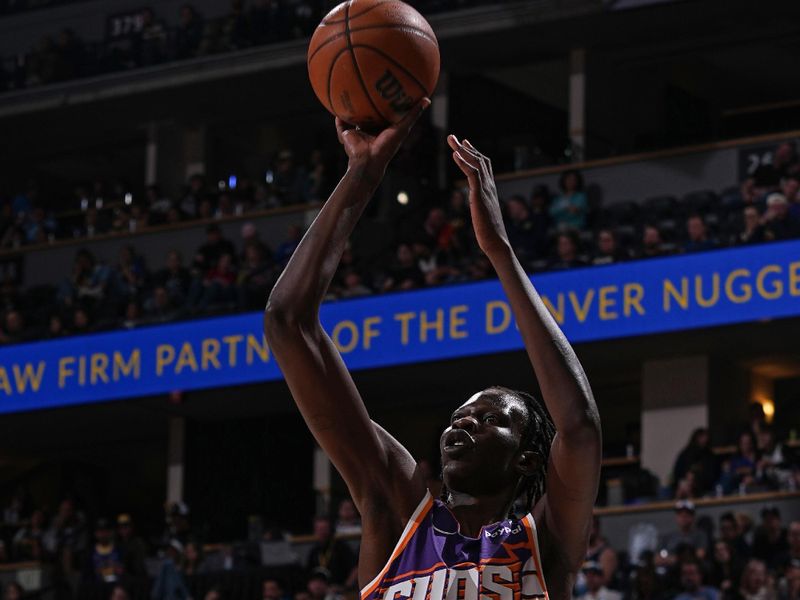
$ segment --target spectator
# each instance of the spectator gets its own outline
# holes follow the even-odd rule
[[[15,489],[7,506],[3,509],[2,516],[3,522],[7,525],[16,525],[20,523],[27,512],[30,504],[30,495],[26,492],[24,487],[20,486]]]
[[[151,296],[145,304],[145,314],[148,320],[155,322],[167,322],[175,319],[180,312],[181,306],[173,302],[166,288],[162,286],[156,286],[153,290]]]
[[[593,516],[586,555],[584,560],[589,563],[596,563],[602,570],[602,583],[605,587],[611,585],[618,566],[618,559],[617,554],[611,546],[605,537],[601,535],[601,527],[599,517]]]
[[[236,255],[235,249],[232,243],[223,237],[220,227],[216,224],[212,223],[206,227],[207,242],[199,248],[195,256],[194,263],[194,269],[201,277],[206,275],[209,271],[218,267],[220,258],[224,253],[232,257]]]
[[[306,185],[306,177],[304,171],[295,165],[293,152],[287,150],[283,150],[278,153],[276,163],[274,175],[273,186],[280,205],[288,205],[304,203],[308,201]]]
[[[769,241],[777,241],[791,239],[800,236],[800,226],[796,220],[791,216],[789,203],[785,197],[779,193],[772,193],[766,199],[767,208],[763,218],[765,239]]]
[[[79,237],[92,238],[98,235],[104,234],[108,232],[108,226],[104,223],[100,217],[100,214],[97,208],[93,206],[89,206],[84,213],[84,222],[82,226],[75,229],[73,233],[74,237]]]
[[[756,243],[762,243],[766,241],[765,232],[758,209],[754,206],[750,205],[745,207],[742,212],[743,216],[743,230],[737,234],[734,243],[742,245]]]
[[[167,507],[167,529],[162,539],[167,546],[173,540],[178,540],[182,545],[187,543],[193,539],[191,528],[189,507],[183,502],[177,502]],[[180,554],[183,555],[183,545],[180,549]]]
[[[537,258],[536,245],[534,234],[534,225],[530,217],[530,213],[523,197],[516,195],[508,199],[505,205],[508,216],[506,227],[509,241],[513,250],[523,265]]]
[[[82,306],[77,306],[74,310],[72,318],[71,330],[73,334],[79,335],[91,332],[92,328],[92,322],[88,310]]]
[[[362,277],[356,270],[351,270],[343,273],[343,287],[340,292],[340,296],[345,299],[350,298],[354,298],[372,295],[373,291],[364,284]]]
[[[117,516],[117,527],[118,543],[123,559],[124,570],[128,575],[138,578],[146,577],[147,573],[145,565],[147,554],[147,548],[143,539],[137,535],[134,526],[131,515],[123,513]]]
[[[800,561],[793,561],[787,568],[784,577],[780,583],[780,588],[778,596],[780,600],[800,600]]]
[[[206,572],[202,550],[196,542],[190,541],[185,544],[183,560],[180,567],[181,573],[188,577]]]
[[[263,579],[262,586],[262,600],[289,600],[288,596],[285,593],[282,585],[277,579],[271,578]]]
[[[97,264],[93,255],[87,249],[82,249],[77,252],[71,276],[61,284],[57,297],[61,304],[68,306],[81,302],[99,303],[105,298],[111,275],[110,271],[107,267]]]
[[[753,174],[754,186],[760,189],[774,189],[778,187],[782,179],[796,172],[797,162],[797,156],[793,142],[783,142],[777,146],[773,153],[772,161],[759,166]]]
[[[48,327],[45,336],[46,338],[55,339],[69,334],[69,332],[65,329],[62,317],[59,313],[55,312],[48,317]]]
[[[775,595],[774,590],[768,585],[767,572],[764,562],[755,558],[748,561],[743,572],[739,588],[739,595],[742,600],[775,600]]]
[[[622,600],[622,594],[608,589],[604,584],[605,577],[602,568],[597,562],[585,562],[582,568],[582,572],[586,580],[586,592],[578,597],[577,600]]]
[[[263,245],[256,242],[250,242],[245,245],[245,254],[241,269],[239,271],[237,281],[240,307],[246,309],[255,309],[264,306],[267,297],[274,282],[273,270],[264,253]]]
[[[275,262],[282,270],[286,265],[294,252],[303,236],[303,229],[298,225],[290,225],[287,229],[287,233],[286,240],[279,245],[275,252]]]
[[[222,50],[237,50],[247,46],[250,38],[248,21],[243,9],[243,0],[231,0],[230,5],[230,11],[222,23],[222,38],[220,43]]]
[[[726,512],[720,516],[719,523],[719,532],[721,540],[726,542],[730,546],[734,553],[736,558],[740,560],[746,560],[750,558],[751,552],[750,547],[740,532],[738,521],[732,512]]]
[[[255,0],[250,12],[249,19],[251,26],[252,39],[255,44],[263,44],[278,40],[286,37],[288,30],[286,11],[286,7],[284,3],[276,0]]]
[[[776,440],[774,428],[766,424],[757,435],[757,444],[759,456],[756,474],[760,483],[772,490],[783,489],[788,489],[791,484],[792,473],[788,468],[788,462],[784,450],[783,445]]]
[[[673,483],[677,487],[690,471],[694,476],[694,492],[698,495],[703,495],[712,490],[717,478],[716,460],[710,446],[710,437],[707,428],[698,428],[692,434],[686,447],[682,449],[677,458],[673,470]]]
[[[220,588],[216,586],[214,586],[207,591],[204,597],[204,600],[222,600],[223,596]]]
[[[736,490],[742,491],[753,485],[755,481],[756,468],[758,460],[754,435],[749,431],[745,431],[740,434],[736,454],[724,463],[719,483],[725,493],[730,493]]]
[[[592,262],[593,265],[602,265],[616,263],[626,260],[628,257],[623,249],[619,247],[616,236],[612,230],[608,229],[602,229],[597,233],[596,248]]]
[[[384,280],[382,288],[384,292],[393,291],[408,290],[424,286],[425,280],[409,244],[401,244],[397,247],[396,254],[396,259],[394,264],[389,270],[389,274]]]
[[[189,600],[191,597],[183,577],[179,569],[183,559],[184,545],[176,539],[171,539],[165,549],[166,555],[153,586],[151,593],[151,600]]]
[[[172,200],[162,194],[158,185],[153,184],[146,186],[145,197],[146,204],[150,212],[156,213],[161,216],[161,220],[163,221],[167,212],[171,209],[173,205]]]
[[[546,185],[536,185],[533,190],[530,199],[530,219],[533,225],[532,231],[536,245],[536,252],[537,256],[546,256],[548,252],[548,234],[551,222],[549,213],[550,203],[550,194]]]
[[[309,600],[342,600],[342,596],[335,592],[329,571],[322,567],[318,567],[312,570],[307,586],[307,590],[310,597]]]
[[[29,523],[18,530],[13,539],[13,553],[15,561],[41,561],[45,556],[43,544],[43,540],[45,533],[45,516],[44,511],[40,509],[35,509],[31,515]]]
[[[680,580],[682,591],[674,600],[718,600],[719,596],[719,592],[716,588],[703,586],[703,576],[700,564],[695,561],[685,561],[680,566]]]
[[[112,589],[110,596],[110,600],[130,600],[130,596],[125,588],[121,585],[115,585]]]
[[[180,9],[179,16],[179,24],[176,32],[175,47],[175,55],[177,59],[183,59],[192,57],[196,55],[202,39],[203,33],[203,25],[202,20],[192,5],[188,4],[184,4]]]
[[[208,271],[202,281],[201,287],[196,288],[199,292],[199,296],[196,295],[189,300],[192,307],[204,311],[215,306],[230,304],[236,302],[236,290],[234,286],[237,276],[232,254],[226,253],[220,256],[216,265]]]
[[[753,557],[762,560],[771,571],[780,568],[789,548],[786,531],[782,526],[779,508],[772,506],[766,506],[761,511],[762,523],[755,531],[753,540],[752,553]]]
[[[639,252],[639,258],[653,258],[667,254],[665,246],[659,229],[652,225],[647,225],[643,228],[641,246]]]
[[[15,309],[12,309],[6,312],[4,319],[5,338],[7,343],[18,343],[24,341],[27,337],[25,329],[25,321],[21,312]]]
[[[682,544],[690,546],[699,560],[703,560],[708,543],[708,539],[706,534],[696,526],[695,504],[689,500],[680,500],[675,505],[675,517],[677,530],[663,536],[661,545],[667,551],[672,562],[674,562],[678,548]]]
[[[22,600],[25,595],[25,591],[19,583],[13,581],[6,584],[4,588],[3,596],[3,600]]]
[[[354,503],[350,498],[344,498],[339,504],[337,515],[336,527],[335,531],[336,535],[360,535],[362,531],[361,522],[358,512]]]
[[[125,571],[120,548],[115,544],[112,526],[107,519],[101,518],[96,522],[94,531],[95,543],[90,553],[85,575],[87,581],[109,583],[118,581]]]
[[[149,8],[145,8],[142,12],[142,24],[141,29],[136,35],[134,41],[134,52],[138,64],[142,66],[154,65],[163,61],[166,57],[166,31],[162,22],[156,19],[153,11]]]
[[[188,218],[194,218],[197,216],[200,203],[202,199],[204,183],[201,175],[196,174],[190,177],[185,195],[181,201],[179,207],[182,213]]]
[[[85,518],[82,512],[76,510],[74,503],[71,499],[65,499],[60,504],[57,512],[43,538],[44,547],[48,554],[55,557],[64,573],[70,574],[74,570],[88,544]]]
[[[714,542],[710,573],[710,583],[718,589],[722,595],[729,597],[733,596],[742,571],[743,564],[741,560],[736,554],[730,543],[721,539]]]
[[[320,567],[327,570],[330,575],[330,583],[337,585],[345,585],[355,581],[355,575],[356,559],[349,547],[344,541],[336,539],[333,533],[330,520],[325,517],[316,517],[314,521],[314,533],[315,541],[309,553],[306,566],[309,572]]]
[[[583,190],[584,185],[581,173],[575,169],[563,172],[558,183],[562,193],[554,199],[549,210],[550,217],[558,230],[572,229],[580,231],[585,228],[588,210],[588,204],[586,196]]]
[[[684,252],[689,253],[707,251],[713,249],[717,246],[716,242],[709,237],[706,224],[700,215],[690,215],[686,223],[688,238],[683,247]]]
[[[191,276],[189,270],[182,265],[182,255],[176,250],[170,250],[167,256],[167,260],[166,267],[157,273],[154,279],[157,287],[163,287],[168,295],[171,305],[176,306],[181,306],[185,303],[191,284]]]
[[[664,596],[661,589],[661,582],[653,565],[649,563],[644,563],[637,566],[633,574],[633,580],[631,588],[629,591],[628,600],[663,600]]]
[[[551,262],[550,269],[555,270],[561,270],[584,266],[585,264],[579,257],[577,234],[573,231],[566,231],[559,234],[557,238],[557,258]]]
[[[788,548],[785,554],[781,557],[780,566],[783,569],[787,569],[793,564],[800,568],[800,520],[795,520],[789,524],[787,536]]]
[[[132,245],[123,245],[119,252],[119,256],[118,263],[114,271],[114,295],[121,300],[135,299],[139,296],[146,282],[145,276],[146,271],[143,259],[138,255]]]

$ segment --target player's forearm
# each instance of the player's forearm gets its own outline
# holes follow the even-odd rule
[[[351,165],[296,249],[270,295],[267,307],[268,312],[279,313],[282,317],[296,319],[315,318],[327,290],[336,271],[348,240],[359,219],[381,180],[382,173],[356,163]]]
[[[579,434],[598,435],[600,431],[599,416],[587,378],[575,352],[548,310],[519,262],[510,248],[505,248],[494,253],[489,257],[499,277],[510,303],[528,355],[539,383],[544,401],[561,435]]]

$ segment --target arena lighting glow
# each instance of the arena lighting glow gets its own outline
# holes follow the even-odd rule
[[[767,423],[772,423],[775,413],[775,406],[772,400],[765,399],[762,403],[762,406]]]
[[[89,200],[85,197],[81,199],[80,206],[82,211],[86,211],[87,210],[89,205]]]
[[[104,202],[103,198],[97,198],[95,202],[95,207],[98,209],[102,209],[103,207]]]
[[[218,189],[221,191],[225,190],[226,186],[226,182],[223,180],[219,180],[218,183]]]
[[[272,170],[268,170],[265,175],[265,182],[268,184],[272,184],[274,181],[274,174]]]
[[[397,198],[397,202],[402,205],[408,205],[410,200],[409,196],[406,192],[402,191],[398,193]]]
[[[126,193],[124,197],[124,203],[127,205],[131,205],[133,200],[133,197],[131,193]]]
[[[230,175],[228,179],[228,187],[233,190],[237,188],[238,179],[236,175]]]

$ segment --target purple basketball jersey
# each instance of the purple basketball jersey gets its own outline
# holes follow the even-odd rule
[[[383,570],[361,592],[361,600],[517,600],[548,599],[538,548],[535,524],[531,513],[521,520],[506,520],[483,527],[476,539],[460,534],[458,521],[446,506],[427,493],[410,520]]]

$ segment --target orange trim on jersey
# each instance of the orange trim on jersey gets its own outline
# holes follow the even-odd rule
[[[403,551],[411,539],[421,523],[434,504],[434,500],[430,493],[426,491],[426,495],[420,505],[410,519],[398,543],[384,567],[368,586],[361,591],[360,597],[363,599],[377,589],[384,576],[394,562]]]
[[[530,541],[532,554],[537,571],[536,575],[544,594],[545,599],[549,599],[549,596],[544,579],[541,567],[539,553],[537,535],[535,527],[535,522],[531,513],[529,513],[523,520],[524,525],[527,529]]]

